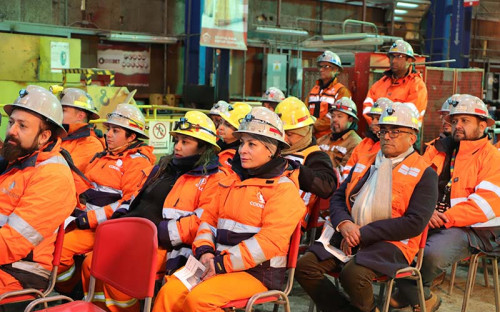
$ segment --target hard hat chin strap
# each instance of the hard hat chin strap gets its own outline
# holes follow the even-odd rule
[[[122,152],[128,148],[134,141],[130,141],[132,142],[128,142],[120,146],[113,148],[109,148],[111,147],[107,146],[107,149],[110,153],[114,154],[117,153]],[[107,145],[107,143],[105,144]]]

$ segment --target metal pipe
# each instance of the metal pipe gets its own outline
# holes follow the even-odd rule
[[[365,22],[366,20],[366,14],[367,16],[366,8],[367,8],[366,4],[366,0],[363,0],[362,15],[362,21]],[[365,30],[364,24],[361,29],[362,32],[366,31]]]
[[[456,62],[456,59],[447,59],[449,60],[444,60],[432,61],[424,62],[414,63],[414,65],[425,65],[434,64],[449,63]]]
[[[244,50],[244,54],[243,71],[243,89],[242,93],[243,97],[243,101],[245,101],[246,83],[246,62],[247,50]]]
[[[280,27],[280,23],[281,7],[281,0],[278,0],[277,7],[277,22],[276,26],[279,27]]]
[[[163,68],[163,95],[167,95],[167,60],[168,48],[167,44],[164,44],[163,49],[164,47]],[[167,0],[164,0],[164,5],[163,26],[163,33],[165,37],[167,34],[168,26],[167,21],[168,15]]]
[[[67,26],[68,24],[68,0],[65,0],[65,4],[64,9],[65,10],[64,15],[65,19],[64,17],[64,25]]]
[[[190,37],[189,35],[186,39],[185,50],[186,48],[185,55],[185,61],[186,67],[185,65],[184,80],[184,88],[186,88],[188,80],[189,64],[189,53],[190,41]],[[190,34],[191,28],[191,0],[188,0],[188,22],[187,33]]]

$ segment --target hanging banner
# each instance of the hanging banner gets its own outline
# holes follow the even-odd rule
[[[464,7],[478,6],[479,4],[479,0],[464,0]]]
[[[248,7],[248,0],[205,0],[202,18],[201,28],[200,45],[209,47],[242,50],[247,50],[247,29]]]
[[[123,44],[98,44],[97,61],[97,67],[102,69],[115,70],[115,84],[119,86],[149,86],[150,60],[150,46],[148,45],[135,44],[131,45]]]

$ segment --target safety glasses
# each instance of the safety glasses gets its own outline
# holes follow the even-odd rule
[[[377,135],[380,139],[381,138],[385,137],[385,134],[388,134],[391,139],[394,139],[398,137],[401,133],[414,134],[414,133],[397,129],[394,130],[390,129],[383,129],[379,131],[378,130]]]
[[[181,130],[186,131],[194,129],[196,131],[202,130],[211,134],[212,135],[216,136],[216,134],[212,131],[211,130],[201,126],[197,124],[194,124],[188,121],[185,117],[181,117],[179,121],[176,121],[174,127],[174,131]]]
[[[317,68],[320,69],[328,69],[333,68],[333,65],[317,65]]]

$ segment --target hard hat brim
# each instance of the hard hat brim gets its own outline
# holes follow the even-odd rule
[[[106,126],[110,124],[113,125],[121,127],[121,128],[129,130],[133,132],[137,135],[138,138],[147,139],[149,139],[149,136],[147,135],[142,131],[135,129],[131,127],[127,127],[121,124],[110,121],[105,121],[102,123]]]
[[[240,139],[242,134],[248,133],[246,134],[248,134],[266,137],[268,137],[277,141],[281,144],[282,144],[284,149],[286,149],[290,148],[290,146],[286,141],[279,139],[275,137],[265,135],[260,133],[256,133],[251,131],[243,130],[239,130],[234,132],[233,131],[233,136],[234,136],[238,139]]]
[[[198,140],[206,142],[210,144],[216,148],[219,152],[221,150],[220,146],[215,142],[210,141],[202,138],[193,136],[191,132],[187,131],[179,130],[173,130],[169,132],[170,136],[172,136],[176,134],[180,134],[188,136]]]
[[[61,103],[62,107],[64,107],[65,106],[74,108],[79,109],[91,114],[90,116],[90,120],[95,120],[100,119],[100,115],[97,113],[91,110],[83,108],[79,106],[70,104],[65,104]]]
[[[42,115],[36,111],[28,107],[20,105],[14,104],[8,104],[4,106],[4,110],[7,114],[9,117],[15,108],[24,110],[35,113],[38,116],[43,120],[46,120],[52,123],[58,127],[58,134],[57,132],[58,137],[63,138],[67,136],[67,132],[62,125],[59,124],[50,118],[46,117]]]

